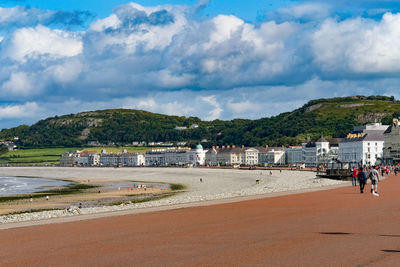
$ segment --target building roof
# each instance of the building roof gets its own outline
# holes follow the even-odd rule
[[[228,146],[230,147],[225,146],[223,147],[213,147],[213,149],[208,150],[207,153],[212,153],[210,152],[214,149],[218,153],[242,153],[246,150],[250,148],[248,147],[234,147]]]
[[[382,132],[383,131],[369,131],[364,135],[360,135],[356,137],[347,137],[341,140],[340,142],[343,143],[355,142],[368,141],[384,141],[384,136]]]
[[[391,125],[385,130],[384,134],[387,134],[392,132],[393,124]]]
[[[317,142],[330,142],[328,141],[327,141],[322,135],[321,138],[316,141]]]

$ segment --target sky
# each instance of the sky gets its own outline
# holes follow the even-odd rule
[[[325,1],[201,0],[151,0],[131,2],[120,0],[45,0],[0,0],[0,129],[26,124],[30,125],[43,118],[92,110],[115,108],[131,108],[172,115],[199,117],[204,120],[243,118],[252,119],[272,116],[300,107],[311,99],[358,95],[383,95],[400,97],[400,1],[379,0]]]

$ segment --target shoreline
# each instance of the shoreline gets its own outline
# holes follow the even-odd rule
[[[37,225],[32,222],[55,223],[59,221],[80,220],[103,217],[167,210],[200,206],[205,206],[279,196],[331,189],[351,185],[349,181],[339,181],[320,178],[316,178],[314,172],[296,171],[285,171],[281,172],[275,171],[273,175],[269,175],[269,171],[251,170],[246,171],[240,170],[221,170],[197,168],[184,169],[178,168],[161,169],[153,168],[133,169],[92,169],[86,169],[46,167],[42,168],[38,167],[30,168],[25,167],[19,168],[8,167],[0,169],[0,175],[15,176],[29,172],[32,176],[56,179],[85,179],[106,181],[119,181],[136,180],[144,182],[163,183],[179,183],[187,187],[187,191],[180,193],[168,198],[147,202],[131,204],[123,204],[115,206],[91,207],[79,209],[75,208],[69,209],[0,216],[0,228],[23,223],[20,227],[24,225]],[[256,179],[260,179],[262,184],[255,184]],[[203,182],[198,181],[202,178]]]
[[[249,201],[268,198],[302,194],[320,191],[332,190],[349,186],[346,184],[337,184],[339,185],[334,185],[316,188],[302,189],[294,191],[288,191],[246,196],[240,196],[229,198],[218,199],[201,201],[167,205],[141,208],[132,208],[121,210],[109,211],[85,214],[81,214],[74,216],[57,217],[37,220],[4,223],[0,223],[0,230],[24,227],[71,222],[87,220],[92,220],[100,218],[114,217],[137,214],[183,209],[197,207],[202,207],[232,203]]]

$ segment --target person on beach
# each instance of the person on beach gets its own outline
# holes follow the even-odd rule
[[[379,194],[377,193],[379,178],[379,174],[377,170],[373,167],[370,172],[369,176],[371,180],[371,193],[375,196],[379,196]]]
[[[358,174],[358,177],[360,189],[360,193],[362,194],[364,190],[364,188],[368,178],[368,175],[365,169],[366,168],[360,168],[360,170]]]
[[[47,194],[46,198],[47,202],[49,200],[49,196]]]
[[[356,186],[357,176],[358,178],[358,172],[356,168],[353,168],[352,175],[352,186]]]

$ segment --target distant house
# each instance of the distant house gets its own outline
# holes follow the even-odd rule
[[[192,129],[198,128],[200,126],[197,124],[193,124],[189,127]]]
[[[186,142],[177,142],[177,144],[176,142],[177,146],[184,146],[188,143]]]
[[[92,146],[97,147],[102,146],[100,145],[102,144],[97,141],[88,141],[87,144],[88,146]]]
[[[0,141],[0,144],[5,145],[7,147],[8,151],[12,151],[16,149],[18,147],[13,143],[15,142],[9,141]]]
[[[173,129],[178,130],[185,130],[188,128],[185,126],[177,126]]]

